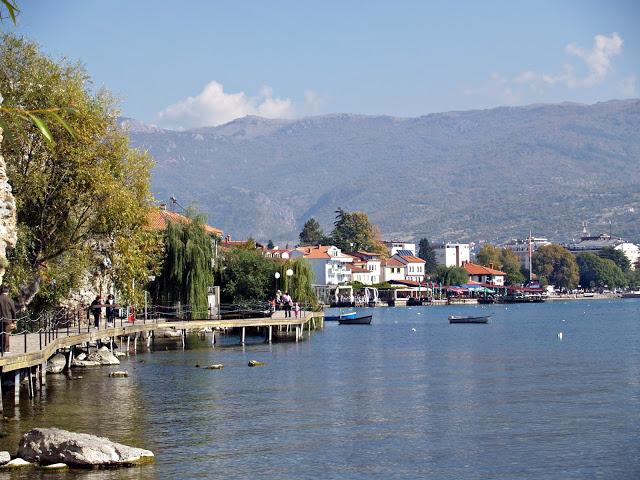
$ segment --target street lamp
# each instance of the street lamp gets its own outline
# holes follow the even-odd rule
[[[290,268],[286,270],[286,274],[288,278],[288,282],[287,283],[288,287],[287,290],[290,290],[290,281],[291,277],[293,274],[294,273],[292,269],[290,269]]]
[[[275,272],[274,276],[276,281],[276,292],[278,289],[278,280],[280,277],[281,276],[279,272]]]

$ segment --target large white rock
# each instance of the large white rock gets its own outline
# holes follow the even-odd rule
[[[88,356],[88,360],[92,361],[96,361],[103,365],[119,365],[120,363],[119,359],[112,354],[105,345],[98,350],[96,352],[92,353]]]
[[[74,360],[72,364],[72,367],[83,367],[81,368],[88,367],[97,367],[102,365],[99,361],[79,360]]]
[[[16,458],[3,465],[2,468],[4,469],[8,469],[26,467],[33,466],[32,463],[28,462],[21,458]]]
[[[61,353],[57,353],[50,358],[47,362],[46,371],[49,373],[61,373],[64,369],[66,365],[66,357]]]
[[[36,428],[23,435],[18,448],[18,456],[26,460],[43,464],[62,463],[73,466],[123,466],[142,463],[153,462],[154,454],[150,451],[113,442],[107,438],[87,434],[71,432],[55,428]]]
[[[0,464],[4,464],[8,463],[11,459],[10,453],[6,451],[0,451]]]

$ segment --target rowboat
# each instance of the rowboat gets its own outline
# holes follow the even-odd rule
[[[486,324],[491,317],[491,315],[483,316],[466,316],[451,315],[449,318],[449,323],[454,324],[464,323],[479,324]]]
[[[369,315],[365,316],[349,318],[345,318],[338,320],[340,325],[367,325],[371,324],[372,319],[372,315]]]
[[[324,320],[327,321],[338,321],[342,319],[346,319],[355,318],[357,314],[357,312],[353,311],[352,312],[340,313],[342,314],[331,316],[325,316]]]

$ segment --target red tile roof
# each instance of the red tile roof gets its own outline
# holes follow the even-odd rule
[[[346,264],[347,268],[353,272],[351,273],[371,273],[369,270],[355,265],[350,264]]]
[[[167,228],[169,222],[178,223],[187,223],[191,220],[187,217],[178,213],[160,209],[161,208],[153,208],[149,209],[147,225],[148,229],[163,231]],[[222,236],[223,230],[204,224],[205,232],[211,235]]]
[[[331,246],[326,246],[319,245],[315,246],[300,247],[296,249],[303,253],[304,258],[311,259],[328,259],[332,257],[327,253]]]
[[[414,256],[401,256],[399,257],[410,263],[426,263],[425,260],[422,259]]]
[[[482,275],[505,276],[507,273],[497,270],[476,264],[468,262],[463,265],[463,267],[469,275]]]
[[[383,265],[389,267],[404,267],[405,265],[397,259],[395,258],[390,258],[383,261]]]

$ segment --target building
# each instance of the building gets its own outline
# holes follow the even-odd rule
[[[392,259],[395,259],[404,265],[405,269],[405,276],[404,280],[408,280],[417,282],[421,282],[424,280],[425,272],[425,266],[426,262],[422,259],[411,255],[401,255],[397,254],[392,257]]]
[[[348,266],[353,262],[353,257],[342,253],[340,249],[334,246],[326,246],[319,245],[315,246],[310,246],[300,247],[290,252],[290,258],[297,258],[302,257],[310,266],[314,274],[315,284],[322,285],[338,285],[350,282],[352,278],[351,271]]]
[[[513,239],[503,244],[502,247],[511,249],[515,253],[519,260],[521,266],[528,270],[531,270],[529,262],[529,238],[524,239]],[[543,246],[552,244],[550,243],[547,238],[539,237],[531,237],[531,254],[535,253],[536,250]]]
[[[371,285],[378,282],[372,282],[372,272],[360,264],[347,264],[346,268],[350,270],[352,282],[358,282],[364,285]]]
[[[354,258],[353,264],[370,271],[370,283],[361,282],[369,285],[376,284],[381,282],[382,275],[381,268],[381,255],[376,253],[363,251],[359,251],[355,252],[351,252],[348,254]]]
[[[462,267],[466,270],[470,277],[470,280],[482,284],[489,284],[499,286],[504,286],[506,273],[492,268],[483,266],[469,262],[465,263]]]
[[[436,257],[436,264],[448,267],[456,266],[461,267],[466,262],[470,261],[470,244],[454,243],[441,243],[433,246]]]
[[[272,249],[265,248],[263,251],[263,256],[267,258],[287,260],[290,258],[290,250],[286,249],[280,249],[276,248]]]
[[[170,211],[166,210],[166,205],[162,204],[159,208],[151,208],[148,213],[147,220],[147,228],[152,230],[165,231],[169,223],[181,223],[185,224],[192,221],[189,217]],[[223,231],[219,229],[206,224],[205,223],[204,228],[206,233],[213,237],[222,237]]]
[[[601,234],[597,236],[583,236],[579,242],[563,245],[575,255],[582,253],[593,253],[597,255],[605,248],[613,248],[622,251],[630,262],[632,270],[635,268],[635,264],[640,257],[640,250],[638,246],[621,238],[617,238],[607,234]]]
[[[382,282],[389,282],[393,280],[403,281],[406,279],[405,276],[406,269],[404,264],[394,257],[383,260],[381,263],[381,277]]]
[[[386,241],[383,242],[388,249],[391,257],[399,253],[406,255],[415,256],[416,254],[416,244],[398,241]]]

